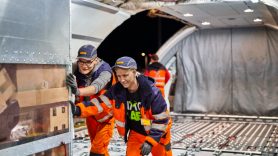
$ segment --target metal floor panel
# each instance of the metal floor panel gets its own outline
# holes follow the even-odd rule
[[[172,140],[173,156],[180,156],[187,155],[202,156],[219,155],[223,156],[238,155],[278,155],[278,127],[276,118],[245,117],[223,116],[193,116],[175,115],[173,118],[173,123],[171,131],[172,135]],[[72,153],[77,156],[88,154],[90,144],[86,129],[82,131],[76,132],[76,138],[73,144],[74,148]],[[123,141],[119,136],[115,128],[114,134],[109,146],[110,155],[125,155],[125,145]]]

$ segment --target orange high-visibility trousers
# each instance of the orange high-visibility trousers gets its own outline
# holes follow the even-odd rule
[[[141,153],[141,149],[140,148],[144,142],[146,136],[143,135],[131,130],[129,134],[127,145],[126,155],[129,156],[143,156],[139,153]],[[167,150],[165,145],[170,145],[170,137],[171,135],[169,130],[166,135],[162,138],[161,142],[165,142],[163,144],[159,143],[158,145],[153,147],[151,152],[152,154],[152,156],[172,156],[172,150],[168,148]]]
[[[97,154],[101,154],[105,156],[109,156],[108,150],[108,146],[111,138],[113,134],[114,126],[114,118],[111,118],[108,122],[104,122],[100,123],[101,122],[96,121],[96,119],[92,117],[88,117],[87,119],[86,117],[86,122],[91,142],[91,146],[90,153],[92,155]]]

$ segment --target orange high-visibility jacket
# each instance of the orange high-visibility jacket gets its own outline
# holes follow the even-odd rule
[[[158,143],[165,144],[169,144],[163,141],[162,136],[166,134],[170,130],[171,126],[171,119],[169,113],[167,109],[167,105],[165,101],[158,88],[154,86],[154,83],[148,80],[148,78],[142,75],[138,75],[137,79],[139,83],[139,90],[141,101],[141,119],[144,119],[144,121],[149,121],[150,124],[144,126],[145,130],[148,135],[145,139],[155,147]],[[113,114],[115,121],[119,134],[127,140],[127,134],[129,130],[125,122],[126,114],[125,105],[127,101],[126,96],[126,89],[119,83],[117,83],[109,89],[105,94],[96,99],[92,99],[90,104],[81,103],[77,104],[81,112],[81,116],[85,116],[94,115],[109,108],[113,107]]]
[[[155,63],[150,64],[147,68],[144,74],[145,75],[150,77],[154,79],[155,80],[155,84],[157,88],[158,87],[162,93],[163,97],[164,95],[164,89],[165,85],[168,81],[170,78],[170,74],[169,72],[162,64],[158,62],[153,62]]]
[[[106,71],[110,72],[112,75],[112,70],[108,63],[102,60],[102,64],[93,72],[89,76],[82,74],[77,70],[74,73],[77,79],[78,87],[80,88],[89,86],[96,78],[98,78],[101,72]],[[88,97],[80,96],[76,98],[76,103],[79,103],[84,101],[84,103],[88,103],[91,99],[99,97],[99,96],[105,92],[107,88],[111,87],[112,79],[106,86],[105,88],[101,90],[96,94]],[[112,114],[110,113],[112,110],[108,111],[99,112],[98,114],[97,114],[93,116],[98,122],[103,122],[112,117]],[[85,116],[80,116],[83,117]]]

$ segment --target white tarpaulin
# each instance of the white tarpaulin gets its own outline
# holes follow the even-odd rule
[[[177,81],[175,93],[174,110],[176,112],[214,113],[221,114],[256,115],[278,115],[278,31],[267,27],[261,27],[259,28],[247,28],[217,29],[203,30],[197,31],[179,42],[175,47],[175,51],[177,51]]]

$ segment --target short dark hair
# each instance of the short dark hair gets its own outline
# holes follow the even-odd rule
[[[159,60],[159,58],[157,54],[149,54],[149,57],[154,60],[157,61]]]

